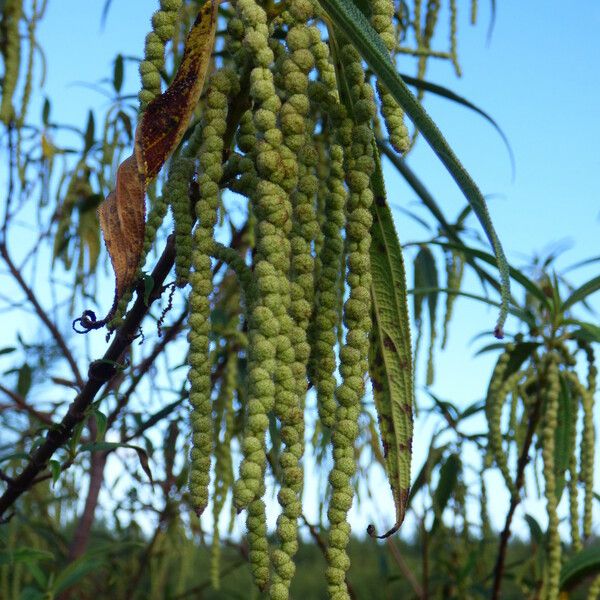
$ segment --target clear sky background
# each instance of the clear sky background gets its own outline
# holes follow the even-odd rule
[[[498,134],[476,114],[449,101],[429,95],[424,104],[485,195],[490,195],[490,212],[511,264],[525,266],[533,255],[542,254],[557,243],[568,248],[558,259],[559,268],[599,254],[600,140],[600,84],[597,62],[600,51],[600,3],[591,0],[567,4],[558,1],[498,2],[495,26],[489,41],[490,2],[481,0],[478,26],[469,25],[469,2],[459,1],[458,45],[463,77],[458,80],[450,63],[430,61],[426,79],[447,86],[491,114],[505,132],[516,157],[516,173],[513,181],[508,155]],[[105,0],[51,0],[37,36],[47,58],[45,93],[53,100],[51,120],[84,127],[89,107],[106,110],[107,99],[77,82],[97,82],[112,75],[112,62],[116,54],[140,56],[155,2],[144,0],[114,0],[103,30],[99,22]],[[494,311],[467,299],[458,299],[446,351],[437,354],[435,393],[464,407],[483,396],[495,356],[472,357],[476,349],[491,340],[491,336],[472,344],[471,339],[482,331],[491,331],[497,315]],[[452,220],[466,204],[459,190],[422,138],[407,160]],[[386,166],[391,206],[410,208],[427,216],[406,184]],[[427,239],[428,234],[400,211],[394,213],[402,243]],[[420,465],[430,437],[432,420],[419,420],[415,437],[415,471]],[[390,503],[378,500],[378,509],[368,503],[353,511],[353,522],[360,529],[377,513],[391,513]],[[124,84],[128,92],[136,93],[138,84],[137,69],[130,63]],[[525,506],[545,522],[541,503],[529,499]],[[595,273],[594,267],[573,273],[574,282],[581,283]],[[399,70],[414,75],[414,59],[402,58]],[[40,97],[32,103],[31,115],[41,114]],[[442,32],[437,41],[445,51],[447,38]],[[420,364],[417,382],[422,384],[425,374]],[[500,492],[494,501],[500,506],[504,495]],[[414,250],[407,250],[408,263],[414,258]],[[495,522],[498,526],[505,513],[502,509]],[[419,390],[419,401],[426,404],[425,395]],[[509,322],[507,331],[514,331],[514,323]]]

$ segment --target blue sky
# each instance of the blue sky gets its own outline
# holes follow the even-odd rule
[[[458,42],[463,78],[457,79],[450,63],[430,61],[427,78],[448,87],[490,113],[508,136],[516,161],[516,174],[513,181],[508,155],[497,133],[475,113],[445,100],[429,96],[425,105],[485,195],[490,195],[490,212],[510,261],[517,266],[525,265],[534,253],[542,253],[557,241],[570,247],[557,261],[561,267],[598,254],[600,178],[600,119],[597,115],[600,98],[597,59],[600,54],[600,4],[589,0],[568,6],[558,0],[499,3],[493,32],[488,44],[489,2],[480,0],[479,23],[473,28],[468,21],[468,2],[460,2]],[[96,82],[112,75],[112,61],[117,53],[139,57],[155,3],[141,0],[113,0],[104,30],[99,26],[104,0],[51,0],[37,36],[49,62],[44,91],[53,101],[52,120],[83,126],[90,106],[105,110],[107,99],[77,82]],[[496,312],[469,300],[458,300],[447,351],[438,354],[435,393],[464,406],[482,397],[493,362],[493,356],[473,358],[472,337],[484,330],[492,331]],[[422,139],[407,160],[452,219],[466,203],[457,187]],[[427,214],[416,206],[414,194],[392,171],[386,168],[390,203]],[[398,210],[394,215],[402,242],[427,239],[427,234]],[[418,423],[414,454],[418,464],[429,442],[430,420]],[[136,93],[138,81],[135,66],[129,63],[125,84],[127,91]],[[375,507],[367,505],[354,512],[354,521],[361,529]],[[414,62],[404,57],[399,64],[399,70],[414,74]],[[593,267],[573,274],[579,284],[594,274]],[[41,113],[41,97],[32,103],[31,116]],[[541,511],[541,504],[531,501],[531,510]],[[417,381],[422,382],[424,373],[420,364]],[[415,252],[407,251],[409,264]],[[442,34],[439,45],[448,43]]]

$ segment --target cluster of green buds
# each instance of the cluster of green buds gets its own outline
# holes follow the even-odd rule
[[[346,573],[350,565],[346,550],[351,531],[346,517],[353,501],[353,479],[356,469],[355,448],[367,374],[371,324],[370,232],[375,143],[372,124],[378,106],[359,54],[340,34],[338,41],[324,38],[316,5],[309,0],[290,0],[282,11],[266,9],[252,0],[238,0],[228,25],[224,58],[202,97],[199,111],[201,122],[183,150],[172,162],[163,194],[175,217],[177,281],[183,286],[190,281],[190,370],[193,439],[189,498],[199,514],[209,502],[211,455],[216,452],[213,512],[217,532],[219,516],[231,486],[227,474],[231,466],[231,401],[237,396],[243,425],[237,431],[242,453],[231,501],[238,511],[246,510],[250,565],[257,585],[278,600],[287,600],[294,571],[302,506],[306,394],[311,385],[316,388],[322,429],[331,432],[334,464],[329,478],[332,492],[328,513],[330,523],[327,576],[331,598],[347,598]],[[247,345],[230,344],[228,366],[243,359],[244,395],[236,394],[230,366],[215,377],[210,318],[211,300],[228,279],[213,284],[210,257],[216,258],[235,272],[244,298],[238,330],[247,337]],[[247,198],[248,247],[227,248],[216,241],[215,225],[229,217],[221,194],[228,189]],[[280,482],[275,548],[268,543],[264,497],[269,467]],[[402,113],[381,87],[383,115],[394,146],[405,149]],[[394,48],[391,3],[374,12],[374,21]],[[195,171],[199,190],[194,216],[189,207]],[[218,585],[218,534],[213,551],[213,582]],[[343,76],[351,95],[341,99],[338,77]],[[235,106],[238,89],[250,102]],[[227,74],[230,65],[240,74],[235,83]],[[350,295],[342,308],[344,280]],[[336,349],[342,335],[338,365]],[[146,75],[145,90],[153,82]],[[335,71],[338,60],[342,75]],[[192,141],[200,134],[201,144]]]
[[[373,336],[371,238],[376,202],[385,207],[385,198],[373,189],[379,162],[374,131],[380,111],[390,145],[402,154],[410,145],[403,112],[386,88],[375,81],[354,46],[336,28],[313,0],[289,0],[279,5],[238,0],[225,10],[227,23],[207,81],[194,114],[195,125],[171,158],[161,193],[156,196],[147,219],[144,256],[148,253],[170,205],[174,219],[176,286],[189,290],[189,375],[192,439],[188,502],[198,515],[212,502],[214,529],[211,575],[214,587],[219,587],[219,520],[228,500],[236,512],[246,512],[249,563],[257,586],[276,600],[287,600],[294,572],[304,485],[305,417],[307,392],[315,388],[319,418],[315,429],[331,444],[330,498],[328,508],[327,579],[330,598],[348,599],[346,577],[350,563],[347,551],[350,536],[349,513],[354,499],[357,441],[372,347],[388,341]],[[178,44],[179,21],[190,16],[182,0],[162,0],[147,37],[141,73],[140,111],[147,115],[160,93],[168,43]],[[386,456],[395,477],[408,482],[411,445],[412,382],[400,429],[394,432],[392,411],[385,412],[382,434]],[[400,52],[405,33],[398,25],[397,11],[391,0],[375,0],[367,14],[393,59]],[[265,498],[269,471],[276,477],[280,507],[274,544],[268,540]],[[431,43],[439,3],[431,2],[419,41],[425,48]],[[228,313],[227,329],[217,327],[212,316],[220,311]],[[117,312],[116,326],[131,296],[125,295]],[[231,244],[226,244],[225,224],[230,224]],[[403,485],[402,515],[408,491]],[[227,300],[233,297],[240,299],[235,307]],[[410,350],[409,338],[401,343]]]

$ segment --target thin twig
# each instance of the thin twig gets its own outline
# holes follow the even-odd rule
[[[415,577],[402,555],[391,536],[385,539],[395,561],[403,575],[411,585],[416,594],[419,599],[425,598],[423,589]]]
[[[187,315],[187,310],[185,310],[173,325],[172,327],[168,328],[163,336],[157,343],[151,352],[138,366],[134,377],[128,388],[120,398],[115,408],[109,415],[107,419],[107,430],[113,425],[120,412],[127,404],[131,396],[137,387],[142,378],[152,366],[156,359],[165,349],[168,343],[174,339],[180,332]]]
[[[56,326],[50,319],[41,305],[33,291],[27,284],[12,260],[8,252],[5,238],[0,241],[0,254],[6,263],[13,277],[34,308],[37,315],[49,331],[63,355],[69,364],[79,388],[83,388],[84,384],[82,377],[77,364],[63,337]]]
[[[27,401],[19,394],[0,384],[0,391],[6,394],[13,402],[16,407],[28,413],[47,425],[53,425],[52,419],[48,413],[44,413],[37,410],[27,403]]]
[[[78,521],[72,541],[69,548],[68,558],[69,562],[74,561],[83,555],[87,547],[89,540],[94,520],[99,497],[99,493],[104,479],[104,470],[107,458],[106,455],[99,453],[92,453],[90,463],[90,472],[88,490],[82,515]],[[98,440],[98,430],[94,417],[88,418],[88,426],[90,433],[90,440],[93,442]]]
[[[115,365],[136,337],[140,325],[153,302],[160,298],[160,290],[174,263],[175,253],[174,236],[169,236],[165,249],[152,273],[153,288],[146,304],[143,292],[139,294],[123,325],[118,331],[114,339],[101,360],[93,362],[90,366],[88,374],[89,378],[70,406],[62,422],[48,431],[45,441],[31,456],[28,464],[7,488],[0,498],[0,520],[4,514],[24,492],[30,488],[37,475],[46,468],[49,460],[58,449],[69,440],[75,427],[84,420],[87,410],[100,390],[117,372]]]

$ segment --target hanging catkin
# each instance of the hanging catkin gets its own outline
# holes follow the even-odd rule
[[[311,379],[317,391],[317,404],[320,422],[328,428],[333,427],[336,407],[334,396],[336,385],[336,352],[337,332],[342,329],[339,311],[341,275],[344,245],[341,232],[345,219],[346,190],[344,183],[344,157],[342,145],[333,142],[337,125],[341,122],[342,109],[339,103],[335,71],[330,59],[329,46],[323,41],[317,28],[311,26],[310,31],[312,39],[311,51],[315,59],[318,80],[310,84],[309,91],[311,101],[323,114],[329,117],[328,127],[324,132],[324,141],[327,145],[325,164],[320,166],[325,176],[317,203],[322,215],[320,236],[323,241],[317,259],[316,292],[309,336],[311,347],[309,370]]]
[[[194,161],[190,158],[183,156],[178,156],[172,160],[166,185],[164,191],[166,202],[171,206],[175,227],[176,259],[175,263],[176,283],[180,286],[187,284],[191,265],[192,247],[192,220],[190,196],[190,187],[195,168]]]
[[[227,357],[218,397],[215,403],[215,413],[217,417],[214,425],[215,447],[215,470],[213,504],[213,538],[211,550],[211,581],[214,589],[220,589],[220,545],[219,520],[229,490],[233,482],[231,443],[233,432],[233,399],[237,383],[238,368],[238,357],[235,351],[227,349]],[[223,432],[221,437],[221,428]]]
[[[577,446],[576,441],[577,431],[577,419],[572,418],[570,435],[573,441],[570,451],[569,464],[568,468],[569,472],[569,516],[571,532],[572,546],[574,552],[579,552],[582,548],[579,519],[578,469],[577,460]],[[578,403],[576,396],[572,402],[572,407],[573,415],[577,415]]]
[[[594,351],[590,343],[582,342],[581,346],[585,353],[588,365],[587,382],[587,389],[581,391],[584,416],[584,425],[582,437],[582,445],[581,467],[585,493],[584,500],[583,534],[585,539],[590,538],[592,527],[592,506],[593,500],[595,443],[594,408],[594,403],[596,388],[597,372]]]
[[[222,171],[223,137],[226,128],[227,106],[228,95],[236,93],[237,80],[231,72],[222,70],[213,75],[209,83],[203,116],[202,141],[200,152],[199,198],[194,209],[198,222],[193,239],[192,262],[189,327],[190,401],[192,408],[191,420],[193,437],[191,457],[189,488],[192,504],[198,514],[202,513],[208,501],[208,490],[212,445],[211,392],[210,363],[209,357],[210,307],[209,296],[212,290],[211,262],[210,257],[213,245],[213,230],[216,222],[220,182]]]
[[[174,37],[178,12],[182,5],[182,0],[160,0],[160,9],[152,15],[152,31],[146,36],[144,52],[144,58],[141,62],[139,68],[142,84],[142,88],[139,94],[140,110],[144,110],[148,104],[161,93],[161,73],[165,63],[165,46]]]
[[[22,0],[6,0],[4,3],[2,17],[6,37],[3,50],[4,73],[2,87],[2,97],[0,101],[0,120],[7,126],[11,123],[15,116],[12,100],[17,84],[19,76],[21,48],[19,25],[23,11]]]
[[[246,31],[244,42],[254,66],[250,74],[250,94],[254,102],[253,116],[258,138],[253,150],[257,179],[255,189],[251,191],[252,210],[256,219],[255,276],[258,298],[249,316],[248,396],[248,420],[244,434],[242,463],[240,467],[240,478],[235,485],[235,501],[238,508],[248,508],[247,520],[250,562],[255,581],[263,589],[269,581],[269,562],[265,510],[262,498],[266,463],[265,446],[265,435],[268,424],[267,414],[273,408],[275,393],[287,394],[289,387],[294,391],[294,380],[289,365],[294,359],[290,341],[291,319],[286,318],[289,301],[289,285],[288,276],[290,256],[289,236],[291,220],[291,207],[288,199],[297,175],[297,160],[282,143],[282,133],[278,126],[281,103],[275,88],[272,69],[274,54],[270,46],[266,13],[252,0],[241,0],[236,5],[236,11]]]
[[[410,143],[408,131],[404,122],[404,112],[390,93],[378,80],[377,89],[381,105],[381,110],[389,136],[390,144],[400,155],[407,151]],[[392,0],[371,0],[371,23],[382,39],[389,52],[393,55],[397,45],[397,39],[392,20],[395,10]]]
[[[343,151],[341,146],[335,144],[329,147],[329,171],[325,196],[325,219],[322,227],[324,240],[320,256],[321,266],[317,286],[312,334],[312,345],[311,366],[312,376],[317,392],[317,400],[320,420],[327,427],[333,427],[335,416],[335,403],[334,396],[336,381],[334,374],[336,365],[335,346],[337,341],[336,330],[338,326],[338,317],[340,262],[344,245],[341,234],[341,228],[344,222],[344,211],[346,195],[343,183]]]
[[[506,377],[506,371],[511,353],[515,347],[510,343],[498,360],[490,381],[486,402],[486,414],[488,421],[489,448],[511,494],[515,494],[514,482],[509,470],[507,457],[503,448],[503,438],[501,428],[501,418],[504,401],[509,392],[522,376],[520,372]]]
[[[282,510],[277,522],[277,532],[281,547],[273,551],[274,574],[270,592],[273,599],[287,600],[291,581],[295,570],[293,558],[297,550],[297,521],[301,513],[302,471],[300,463],[303,452],[304,422],[303,416],[304,398],[307,389],[306,368],[310,350],[307,340],[307,331],[312,309],[314,291],[314,262],[310,248],[318,230],[314,210],[314,199],[317,189],[317,182],[312,170],[316,163],[316,152],[311,142],[312,126],[309,119],[308,76],[314,65],[314,58],[310,51],[311,37],[305,22],[312,16],[312,4],[306,0],[294,0],[282,17],[289,27],[286,39],[288,54],[282,54],[276,67],[281,77],[285,100],[282,106],[280,119],[284,146],[298,158],[298,173],[291,196],[292,214],[289,315],[282,319],[282,332],[288,332],[287,340],[279,340],[275,406],[275,412],[281,423],[281,437],[285,447],[280,458],[282,485],[278,497]]]
[[[462,73],[460,65],[458,61],[457,40],[457,7],[456,0],[450,0],[450,56],[457,76],[460,77]]]
[[[556,495],[555,460],[555,432],[557,427],[560,386],[557,359],[555,353],[550,353],[545,356],[546,369],[545,373],[546,377],[544,414],[541,437],[542,445],[543,469],[545,481],[545,487],[544,491],[548,516],[548,530],[547,545],[548,561],[546,591],[546,600],[554,600],[558,598],[561,560],[561,542],[558,529],[559,523],[557,511],[558,499]]]
[[[37,0],[33,0],[31,8],[31,15],[27,20],[28,56],[22,95],[21,104],[17,121],[17,126],[19,130],[24,124],[27,111],[31,95],[32,88],[34,61],[36,46],[35,31],[38,20],[43,16],[43,12],[46,4],[44,3],[41,10],[38,9],[38,4]],[[20,151],[18,155],[20,162]]]
[[[370,248],[371,206],[374,197],[370,187],[370,178],[374,170],[373,149],[373,134],[370,126],[375,110],[372,89],[365,82],[360,57],[351,44],[345,44],[340,49],[340,55],[352,95],[354,122],[348,118],[336,132],[344,149],[345,177],[349,192],[347,206],[346,236],[348,299],[344,306],[344,320],[347,330],[345,341],[340,351],[340,373],[343,381],[336,390],[337,409],[332,440],[334,464],[329,477],[332,492],[328,513],[330,523],[329,544],[327,552],[328,567],[326,573],[330,597],[335,600],[349,598],[344,578],[350,563],[346,548],[349,541],[350,527],[347,521],[347,514],[352,504],[353,494],[351,479],[355,472],[354,446],[358,431],[358,421],[368,358],[371,304],[370,290],[371,280],[369,252]]]

